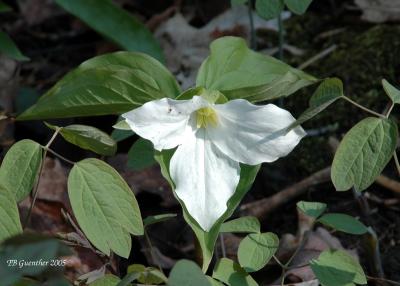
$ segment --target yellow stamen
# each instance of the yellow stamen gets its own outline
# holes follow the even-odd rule
[[[197,128],[208,128],[206,127],[210,124],[215,127],[218,123],[218,117],[216,113],[212,108],[208,107],[205,107],[198,110],[197,109],[196,116],[197,124]]]

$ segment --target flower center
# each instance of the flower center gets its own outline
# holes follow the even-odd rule
[[[208,107],[204,107],[196,111],[197,128],[208,128],[206,127],[210,124],[215,127],[218,123],[218,117],[216,113],[213,108]]]

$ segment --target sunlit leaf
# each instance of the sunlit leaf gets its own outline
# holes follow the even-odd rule
[[[273,233],[256,233],[247,235],[241,242],[239,246],[238,253],[238,259],[241,266],[248,272],[254,272],[259,270],[265,267],[277,250],[279,246],[279,238]]]
[[[383,78],[382,83],[383,87],[386,93],[390,98],[393,102],[394,103],[399,104],[400,102],[400,90],[395,87],[386,80],[384,79]]]
[[[139,264],[133,264],[129,266],[128,267],[128,271],[127,269],[128,274],[133,273],[139,274],[136,280],[141,283],[144,284],[149,285],[157,285],[168,281],[167,277],[159,270],[155,268],[151,267],[147,267],[143,265]]]
[[[298,209],[299,209],[305,214],[308,216],[315,218],[317,218],[322,214],[324,213],[327,207],[326,203],[314,202],[301,201],[296,204]]]
[[[88,284],[91,286],[117,286],[120,281],[120,280],[117,276],[109,274],[108,274],[103,277],[94,281],[95,282]]]
[[[354,285],[354,283],[363,285],[367,284],[366,278],[362,268],[356,260],[351,256],[345,252],[340,250],[328,250],[321,253],[318,259],[311,260],[310,263],[312,269],[314,273],[317,277],[320,282],[323,286],[349,286]]]
[[[15,200],[14,196],[9,190],[4,187],[0,185],[0,242],[8,238],[18,234],[22,232],[22,228],[19,215],[17,204]]]
[[[78,222],[83,231],[91,243],[101,251],[109,256],[111,250],[121,256],[126,258],[129,256],[131,248],[131,239],[130,234],[139,235],[143,235],[143,226],[141,217],[139,207],[131,189],[115,169],[104,162],[97,159],[86,159],[75,164],[69,175],[68,182],[68,191],[73,211]]]
[[[210,282],[202,272],[199,266],[193,262],[188,260],[179,260],[176,264],[171,271],[168,281],[168,286],[211,286]]]
[[[345,191],[353,187],[358,191],[362,191],[369,187],[375,180],[390,160],[396,147],[397,142],[398,132],[396,124],[391,119],[369,117],[356,124],[345,136],[341,142],[337,150],[333,161],[331,175],[333,183],[338,191]]]

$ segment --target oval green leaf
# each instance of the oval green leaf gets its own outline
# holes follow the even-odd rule
[[[188,260],[179,260],[175,265],[171,271],[168,281],[168,286],[212,286],[208,280],[201,270],[199,266],[193,262]]]
[[[324,213],[327,207],[326,203],[314,202],[301,201],[296,204],[298,209],[308,216],[315,218],[317,218],[323,213]]]
[[[53,126],[49,124],[45,124],[53,130],[60,129],[59,133],[64,139],[70,143],[80,147],[81,149],[89,150],[101,155],[110,156],[115,154],[117,150],[117,142],[113,139],[106,133],[97,128],[91,126],[75,124],[60,128]]]
[[[139,138],[131,147],[128,153],[128,160],[127,164],[128,168],[136,171],[144,169],[152,166],[157,163],[154,158],[154,148],[152,143],[148,140],[142,139],[144,138]]]
[[[17,204],[15,200],[14,195],[5,187],[0,185],[0,242],[8,238],[23,232],[22,231],[19,214]]]
[[[345,136],[341,142],[333,160],[331,175],[333,183],[338,191],[345,191],[353,187],[358,191],[362,191],[369,187],[375,180],[390,160],[396,147],[397,142],[398,132],[396,124],[391,119],[369,117],[356,124]]]
[[[258,286],[257,282],[237,263],[231,260],[226,258],[221,258],[217,263],[214,269],[212,277],[231,286]]]
[[[284,8],[284,4],[283,0],[256,0],[255,7],[257,12],[259,16],[267,20],[273,19],[278,17],[281,12],[282,12]]]
[[[314,273],[317,277],[321,284],[325,286],[349,286],[354,285],[354,283],[363,285],[367,284],[367,280],[363,270],[359,263],[351,256],[347,253],[343,251],[337,250],[328,250],[321,253],[318,259],[311,260],[310,265]]]
[[[366,233],[368,230],[366,226],[362,223],[353,217],[345,214],[335,213],[329,213],[324,215],[318,219],[319,222],[325,225],[333,228],[336,230],[352,234],[358,235]]]
[[[284,1],[286,5],[293,13],[298,14],[304,14],[308,8],[312,1],[313,0],[284,0]]]
[[[248,272],[254,272],[259,270],[265,267],[277,250],[279,246],[279,238],[273,233],[259,233],[255,234],[250,234],[245,237],[241,242],[239,246],[238,253],[238,259],[241,266]]]
[[[142,235],[144,231],[139,207],[131,189],[115,169],[104,162],[97,159],[86,159],[75,164],[70,173],[68,180],[68,191],[73,211],[78,222],[83,231],[91,243],[101,251],[109,256],[111,250],[121,256],[126,258],[129,256],[131,248],[131,239],[130,234],[138,235]]]
[[[154,38],[148,28],[126,11],[113,4],[111,0],[56,0],[55,2],[63,8],[80,19],[92,28],[107,38],[112,40],[125,50],[132,51],[144,52],[156,58],[161,61],[164,61],[164,57],[160,46]]]
[[[391,84],[385,79],[383,79],[382,82],[383,87],[387,95],[389,96],[393,103],[398,104],[400,103],[400,90],[395,87]]]
[[[242,217],[225,222],[221,225],[220,232],[223,233],[259,233],[260,231],[260,224],[259,220],[255,217],[251,216],[244,216],[246,217]]]
[[[33,120],[53,118],[61,118],[102,115],[119,114],[129,111],[149,101],[166,97],[173,98],[180,94],[180,88],[172,75],[161,63],[147,55],[133,52],[117,52],[96,57],[84,62],[76,69],[70,72],[44,95],[31,107],[19,116],[17,120]]]
[[[36,181],[42,160],[42,149],[39,144],[31,140],[26,139],[17,142],[10,148],[3,160],[0,170],[0,183],[14,195],[16,201],[19,202],[26,198],[31,191]]]

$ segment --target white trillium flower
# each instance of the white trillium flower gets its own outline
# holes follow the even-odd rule
[[[265,162],[272,162],[288,154],[306,134],[303,129],[299,126],[288,132],[283,130],[296,120],[289,112],[272,104],[261,106],[254,105],[243,99],[232,100],[223,104],[214,104],[199,96],[195,96],[189,100],[176,100],[165,98],[148,102],[142,106],[122,115],[132,130],[142,137],[149,140],[154,144],[154,148],[159,151],[167,149],[177,148],[170,162],[170,174],[175,186],[175,193],[183,203],[190,214],[205,231],[209,231],[214,224],[227,210],[227,203],[235,191],[240,179],[240,164],[255,165]]]

